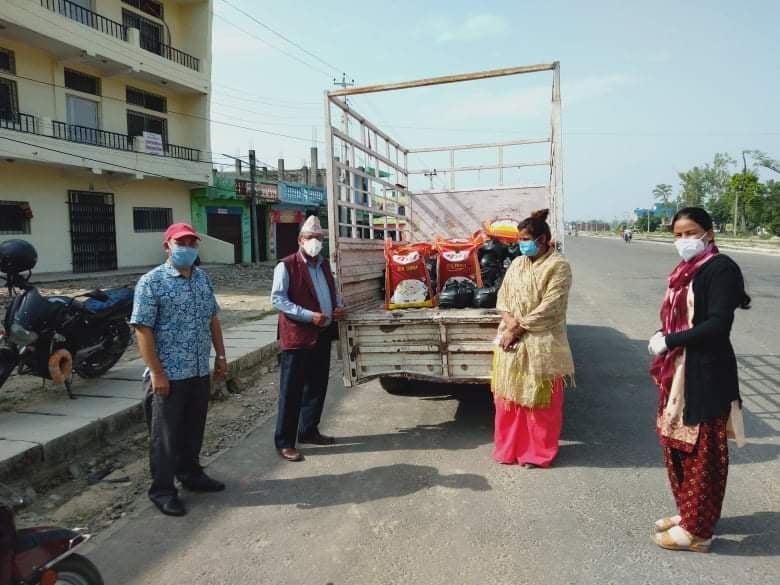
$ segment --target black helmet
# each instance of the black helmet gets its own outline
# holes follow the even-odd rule
[[[15,239],[0,242],[0,273],[11,274],[18,274],[32,269],[36,265],[38,256],[34,246],[25,240]]]

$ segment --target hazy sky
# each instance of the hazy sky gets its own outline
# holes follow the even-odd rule
[[[323,140],[323,92],[342,71],[361,85],[560,60],[562,81],[566,219],[621,218],[635,207],[650,204],[653,185],[664,182],[677,186],[676,171],[709,161],[715,152],[728,152],[737,157],[742,149],[761,149],[780,159],[780,34],[780,2],[764,1],[522,1],[486,2],[397,0],[393,1],[215,0],[213,85],[212,138],[215,160],[256,148],[258,158],[275,165],[281,155],[294,167],[306,159],[314,139]],[[549,131],[549,73],[355,98],[353,106],[408,147],[541,137]],[[236,11],[229,4],[240,7],[322,60],[317,60]],[[538,160],[544,151],[534,147],[505,154],[505,160]],[[538,182],[538,173],[516,171],[508,180]],[[431,156],[413,166],[435,167],[442,164]],[[492,181],[487,172],[470,180]],[[261,132],[283,133],[296,139]]]

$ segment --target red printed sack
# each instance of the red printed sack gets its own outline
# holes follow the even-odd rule
[[[421,308],[433,306],[433,293],[430,276],[426,263],[426,258],[431,255],[432,247],[429,243],[396,243],[388,239],[385,242],[386,273],[385,292],[385,307],[389,310],[405,308]]]
[[[481,236],[476,235],[467,239],[447,239],[437,238],[435,245],[438,251],[437,272],[437,293],[441,291],[452,278],[460,281],[470,281],[477,288],[483,287],[477,249],[483,244]]]

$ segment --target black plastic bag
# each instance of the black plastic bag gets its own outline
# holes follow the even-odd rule
[[[473,306],[479,308],[495,308],[497,303],[497,287],[487,287],[483,288],[475,289],[473,293]]]

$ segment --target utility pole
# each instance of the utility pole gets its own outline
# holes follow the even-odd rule
[[[650,209],[647,209],[647,232],[650,233]]]
[[[428,171],[424,172],[424,176],[428,177],[430,182],[430,189],[432,192],[434,187],[433,184],[433,178],[438,175],[437,174],[437,170],[435,168],[430,171]]]
[[[257,220],[257,208],[256,185],[256,157],[255,150],[249,150],[250,182],[250,214],[252,225],[250,230],[252,238],[252,246],[254,259],[254,263],[259,263],[260,259],[260,250],[258,229]]]
[[[737,234],[738,210],[739,193],[744,189],[746,173],[747,173],[745,152],[743,149],[742,153],[743,163],[743,176],[742,181],[739,189],[735,193],[734,217],[733,232],[734,236],[738,235]]]

